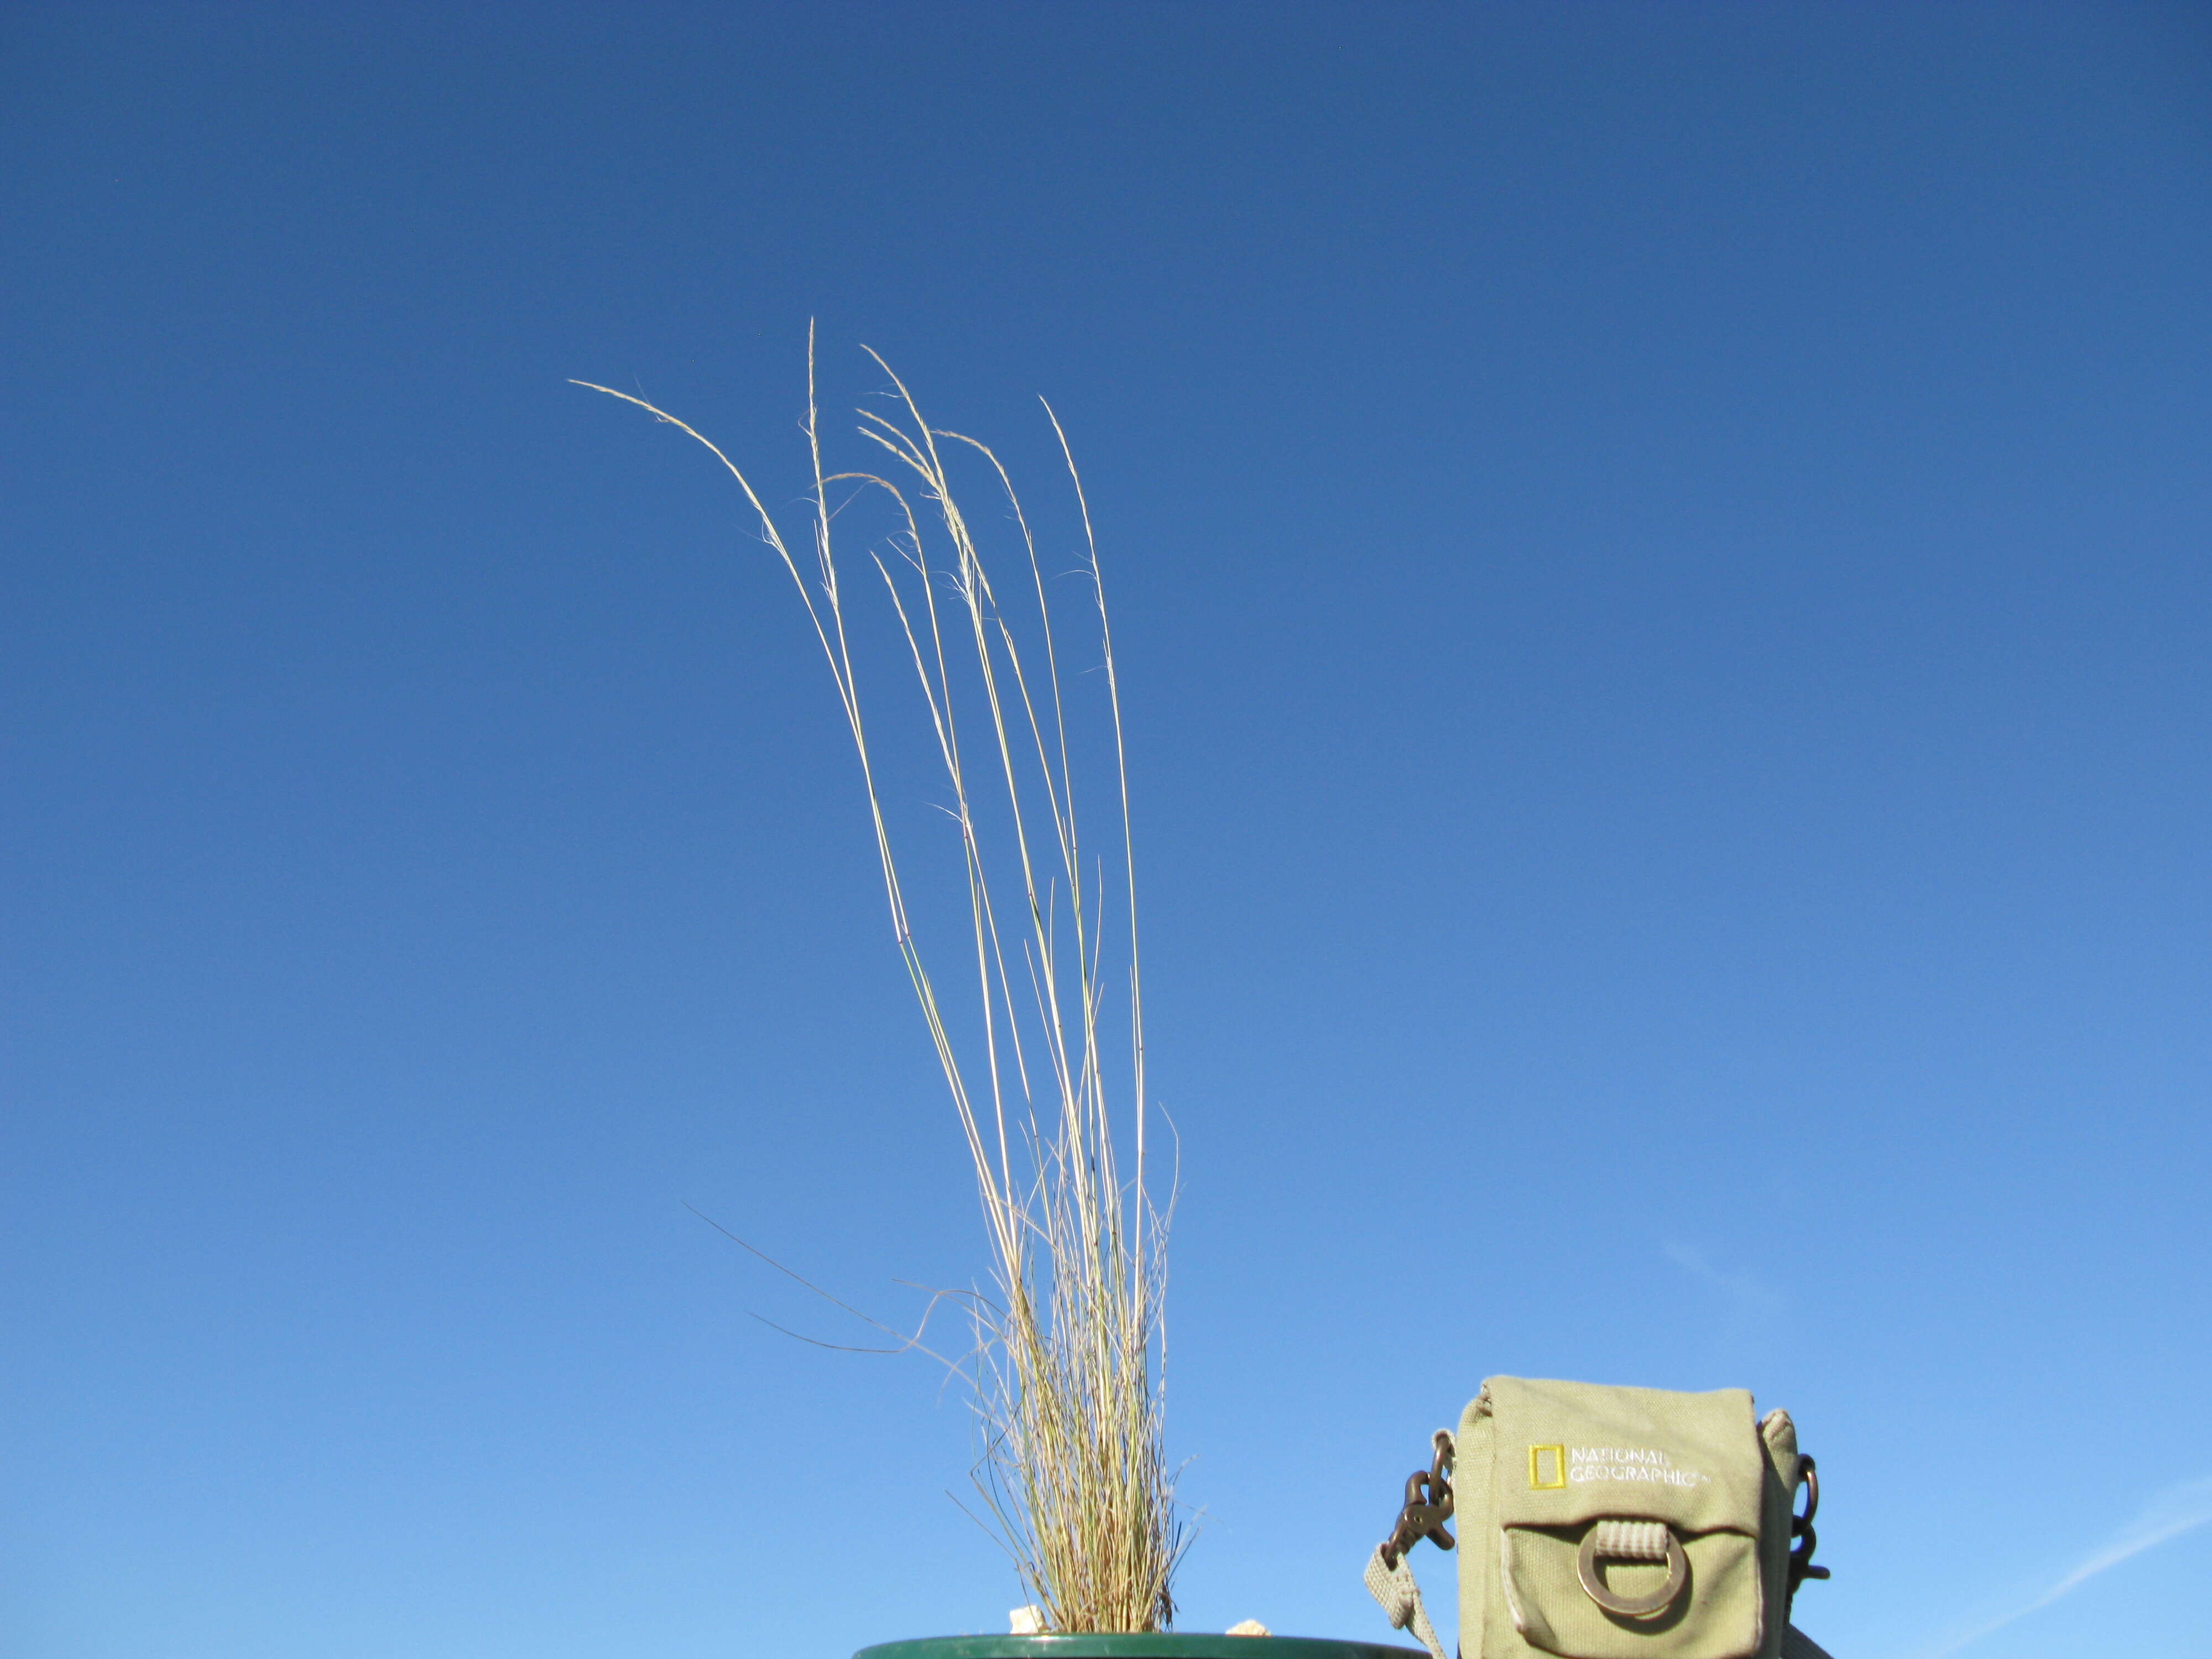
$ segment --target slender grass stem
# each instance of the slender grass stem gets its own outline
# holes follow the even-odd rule
[[[892,386],[899,419],[860,410],[858,431],[895,462],[891,473],[824,472],[811,327],[805,435],[812,471],[810,568],[804,568],[744,472],[696,429],[637,397],[580,380],[672,424],[705,447],[734,477],[800,597],[833,679],[860,767],[893,932],[969,1152],[990,1248],[991,1294],[965,1293],[975,1346],[960,1369],[974,1386],[979,1494],[1031,1598],[1055,1632],[1158,1630],[1173,1620],[1172,1577],[1186,1544],[1163,1450],[1166,1209],[1148,1193],[1146,1059],[1127,744],[1104,587],[1088,501],[1062,422],[1045,406],[1079,511],[1112,743],[1118,891],[1079,834],[1072,708],[1038,542],[1006,466],[985,444],[929,425],[905,384],[871,350]],[[974,1003],[958,1038],[917,940],[868,736],[835,543],[830,486],[843,483],[888,498],[893,558],[871,550],[923,703],[960,850]],[[1006,612],[953,488],[945,454],[980,454],[995,477],[1017,527],[1033,619]],[[1108,980],[1127,972],[1128,1108],[1117,1110],[1109,1085]],[[1122,908],[1126,968],[1106,948],[1111,905]],[[994,902],[994,881],[1020,894],[1012,911]],[[1018,963],[1030,994],[1017,998],[1009,960]],[[1119,1168],[1124,1136],[1133,1157],[1129,1179]]]

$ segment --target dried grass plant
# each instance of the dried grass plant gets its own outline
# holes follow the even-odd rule
[[[799,594],[833,678],[860,766],[896,942],[922,1012],[972,1164],[990,1249],[988,1286],[962,1295],[972,1314],[975,1346],[947,1363],[971,1384],[980,1441],[975,1483],[1031,1599],[1054,1632],[1165,1629],[1173,1620],[1172,1577],[1186,1541],[1162,1447],[1164,1296],[1168,1211],[1149,1192],[1145,1054],[1127,759],[1112,641],[1087,502],[1064,430],[1045,406],[1082,521],[1081,574],[1092,602],[1111,755],[1109,852],[1097,855],[1079,834],[1070,692],[1036,538],[1005,466],[983,443],[927,424],[905,386],[872,349],[867,354],[890,380],[895,420],[860,410],[859,431],[890,458],[890,473],[824,471],[810,328],[805,438],[812,465],[808,557],[799,558],[744,471],[688,423],[627,392],[576,381],[642,408],[703,444],[733,477]],[[835,535],[841,513],[863,495],[889,505],[889,532],[870,552],[921,694],[963,864],[969,1012],[953,1022],[916,939],[870,743]],[[997,489],[1019,547],[1010,599],[1003,601],[952,489],[945,456],[969,456]],[[1126,972],[1126,1019],[1108,1006]]]

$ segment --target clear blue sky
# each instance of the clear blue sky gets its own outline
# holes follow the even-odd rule
[[[960,1511],[968,1431],[927,1365],[804,1348],[747,1318],[817,1319],[687,1204],[872,1306],[982,1268],[961,1150],[900,971],[831,691],[791,593],[707,456],[567,376],[641,390],[794,495],[806,325],[817,317],[833,415],[880,386],[859,345],[883,349],[941,422],[1000,441],[1048,501],[1048,395],[1084,461],[1118,623],[1146,896],[1154,1091],[1182,1127],[1169,1438],[1206,1522],[1182,1582],[1187,1627],[1384,1636],[1358,1573],[1425,1441],[1492,1371],[1753,1391],[1793,1410],[1826,1479],[1823,1555],[1800,1620],[1844,1659],[2201,1653],[2212,1559],[2212,23],[2198,6],[834,6],[733,8],[9,7],[0,19],[0,685],[5,696],[0,934],[0,1649],[27,1659],[448,1659],[844,1654],[869,1640],[1003,1625],[1012,1577]]]

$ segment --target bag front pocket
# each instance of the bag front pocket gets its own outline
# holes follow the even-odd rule
[[[1662,1521],[1610,1516],[1570,1527],[1506,1526],[1499,1530],[1499,1576],[1504,1599],[1515,1626],[1528,1645],[1567,1659],[1745,1659],[1759,1652],[1763,1637],[1759,1559],[1755,1539],[1742,1532],[1721,1529],[1683,1536]]]

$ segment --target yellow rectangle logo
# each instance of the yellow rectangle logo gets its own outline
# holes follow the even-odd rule
[[[1528,1449],[1528,1482],[1531,1490],[1562,1489],[1567,1485],[1565,1449],[1563,1444],[1531,1445]],[[1548,1457],[1550,1478],[1546,1478],[1545,1462]]]

